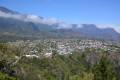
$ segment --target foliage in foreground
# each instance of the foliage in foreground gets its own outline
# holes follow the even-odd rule
[[[103,50],[97,50],[97,52],[94,51],[96,50],[90,50],[88,49],[84,52],[74,52],[74,54],[64,55],[60,55],[55,52],[55,53],[52,58],[43,58],[39,59],[35,58],[30,58],[22,57],[20,61],[15,65],[13,67],[9,67],[6,62],[4,62],[0,63],[0,80],[17,80],[19,77],[19,80],[120,80],[119,74],[118,76],[116,69],[115,71],[115,67],[112,63],[107,54],[109,53],[105,52],[101,51]],[[12,61],[13,56],[17,55],[20,53],[18,52],[12,52],[8,47],[6,44],[0,44],[0,59],[4,59],[9,62],[8,63]],[[17,79],[13,76],[12,76],[8,73],[12,70],[13,68],[16,73]],[[92,58],[94,62],[95,59],[95,63],[93,64],[90,63],[90,61]],[[93,57],[89,60],[88,58],[91,57],[92,55]],[[97,57],[99,56],[99,59],[94,58]],[[98,55],[100,54],[100,56]],[[6,66],[7,64],[7,68]]]
[[[14,77],[12,77],[7,74],[1,73],[0,71],[0,80],[18,80]]]
[[[21,79],[24,80],[28,79],[31,80],[119,80],[119,78],[117,77],[113,67],[114,67],[110,61],[109,61],[107,57],[101,57],[99,63],[95,64],[96,65],[90,66],[89,67],[88,62],[86,62],[85,57],[83,55],[77,54],[73,54],[75,55],[68,55],[70,56],[66,55],[66,56],[57,55],[53,58],[49,59],[48,58],[39,60],[40,59],[34,59],[36,58],[31,59],[23,58],[22,62],[21,60],[19,64],[20,68],[25,72],[21,72],[20,75]],[[25,76],[21,76],[22,73]]]

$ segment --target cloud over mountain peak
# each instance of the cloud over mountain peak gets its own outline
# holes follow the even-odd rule
[[[67,29],[73,28],[75,26],[71,26],[73,25],[62,21],[55,18],[45,18],[35,15],[31,15],[21,14],[16,12],[3,7],[0,7],[0,17],[11,18],[20,20],[28,22],[38,23],[42,24],[40,23],[50,25],[58,24],[58,29],[62,28]],[[116,32],[120,33],[120,26],[114,25],[109,25],[111,24],[107,25],[95,24],[97,28],[103,29],[106,28],[111,28],[115,30]],[[84,26],[81,24],[77,24],[76,28],[81,28]]]

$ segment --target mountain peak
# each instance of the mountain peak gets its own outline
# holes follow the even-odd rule
[[[0,11],[7,13],[14,14],[18,13],[16,12],[11,10],[5,7],[1,6],[0,7]]]

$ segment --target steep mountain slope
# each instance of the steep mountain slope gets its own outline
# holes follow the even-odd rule
[[[0,11],[1,11],[6,13],[17,14],[17,12],[10,10],[4,7],[0,7]]]
[[[98,39],[111,40],[120,41],[120,34],[114,30],[115,29],[109,28],[101,29],[96,26],[98,25],[92,24],[68,24],[64,22],[62,22],[52,19],[44,18],[39,16],[33,15],[28,15],[19,13],[8,9],[3,7],[0,7],[0,38],[2,38],[6,36],[19,37],[26,38],[30,37],[29,38],[37,39],[35,38],[91,38]],[[80,26],[82,27],[79,27]]]
[[[107,28],[101,29],[97,28],[97,26],[93,24],[82,24],[83,27],[75,30],[76,31],[77,31],[84,34],[88,37],[99,38],[100,39],[113,40],[119,40],[120,38],[120,34],[115,31],[115,30],[111,28]],[[74,30],[74,29],[73,28],[73,30]]]

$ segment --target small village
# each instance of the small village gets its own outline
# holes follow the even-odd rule
[[[30,58],[36,57],[37,58],[45,57],[47,58],[52,57],[53,53],[55,52],[61,55],[70,54],[71,54],[75,51],[79,51],[82,52],[86,50],[87,49],[102,49],[106,51],[112,51],[114,52],[118,50],[120,48],[114,47],[113,46],[115,43],[109,41],[105,42],[106,41],[90,40],[86,40],[70,39],[52,39],[48,40],[47,39],[43,40],[39,40],[29,41],[31,40],[24,41],[8,42],[8,45],[9,43],[12,47],[13,45],[19,48],[20,50],[21,48],[22,54],[21,52],[20,56],[24,56]],[[118,44],[117,44],[118,46],[120,45]]]

